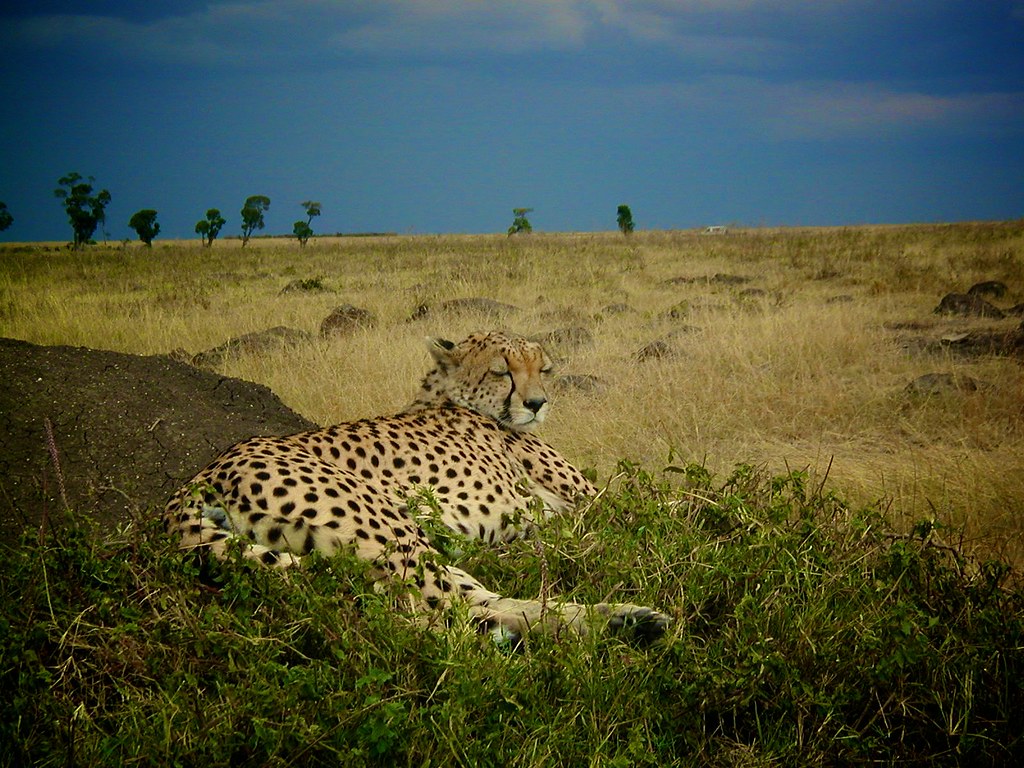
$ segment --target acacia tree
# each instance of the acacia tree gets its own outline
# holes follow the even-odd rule
[[[304,208],[307,214],[307,224],[311,223],[312,218],[321,215],[321,203],[314,201],[303,201],[300,205]]]
[[[312,218],[321,214],[321,203],[313,201],[303,201],[300,205],[304,208],[307,214],[307,221],[295,221],[293,228],[293,232],[300,242],[300,246],[304,246],[313,233],[311,226]]]
[[[270,198],[262,195],[255,195],[247,198],[241,210],[243,241],[241,245],[245,246],[253,232],[264,228],[264,212],[270,208]]]
[[[293,229],[293,233],[299,241],[300,245],[304,247],[310,236],[312,236],[313,232],[307,221],[298,220],[294,224]]]
[[[142,209],[135,213],[129,221],[129,226],[136,231],[139,238],[146,246],[151,247],[153,238],[156,237],[160,230],[160,224],[156,221],[157,215],[157,211],[152,209]]]
[[[521,233],[532,233],[532,226],[526,217],[526,214],[532,212],[533,208],[513,208],[514,218],[513,223],[508,230],[508,236]]]
[[[72,172],[58,179],[59,188],[54,191],[54,196],[62,200],[73,230],[73,245],[75,249],[80,249],[90,241],[98,225],[105,221],[105,209],[111,200],[110,192],[104,189],[93,195],[94,176],[86,180],[78,172]]]
[[[13,223],[14,219],[7,206],[5,202],[0,202],[0,231],[6,231]]]
[[[212,246],[212,242],[216,239],[221,229],[226,222],[219,209],[211,208],[206,211],[206,218],[197,222],[195,226],[195,232],[201,235],[202,242],[204,247],[208,247]]]
[[[634,230],[635,226],[633,220],[631,211],[628,205],[618,205],[617,212],[617,222],[619,230],[625,235],[630,235]]]

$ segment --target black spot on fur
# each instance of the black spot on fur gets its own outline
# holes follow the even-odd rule
[[[260,559],[265,565],[272,566],[276,565],[279,561],[279,557],[277,553],[273,551],[266,551],[261,555]]]

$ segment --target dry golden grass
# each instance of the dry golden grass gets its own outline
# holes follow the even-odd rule
[[[267,384],[290,406],[317,422],[326,423],[392,412],[408,402],[427,364],[424,336],[459,337],[478,328],[503,327],[529,335],[578,326],[593,333],[593,344],[553,350],[564,372],[596,374],[604,385],[599,394],[563,392],[542,434],[568,456],[607,477],[623,457],[656,469],[668,462],[700,461],[720,473],[741,462],[805,469],[860,503],[880,502],[901,519],[935,518],[959,526],[987,549],[1024,562],[1024,390],[1019,358],[965,358],[908,351],[906,341],[981,327],[1011,330],[1021,320],[983,321],[942,318],[931,313],[942,296],[982,280],[1003,280],[1011,289],[1002,306],[1024,301],[1024,224],[1020,223],[738,231],[719,237],[683,232],[556,234],[509,239],[503,236],[438,236],[319,239],[302,249],[292,240],[256,239],[243,251],[236,241],[217,242],[211,250],[190,242],[73,253],[58,248],[10,247],[0,250],[0,334],[44,344],[71,344],[146,354],[209,349],[236,335],[283,325],[314,333],[331,308],[345,302],[367,308],[380,318],[375,327],[352,335],[229,360],[220,371]],[[519,306],[522,311],[504,317],[431,315],[410,322],[415,307],[472,295]],[[932,371],[967,375],[985,384],[977,390],[919,399],[902,392],[913,378]],[[290,279],[320,277],[331,292],[280,294]],[[666,339],[674,355],[637,363],[634,353],[653,340]],[[749,283],[707,282],[716,274],[744,276]],[[619,314],[604,309],[619,302],[633,309]],[[889,330],[893,323],[917,323],[917,329]]]

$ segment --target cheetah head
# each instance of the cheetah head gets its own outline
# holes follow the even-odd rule
[[[425,378],[416,403],[422,406],[447,402],[470,409],[496,420],[504,427],[517,431],[530,431],[545,419],[549,406],[542,377],[553,368],[550,359],[539,344],[517,335],[493,331],[474,333],[459,343],[437,338],[428,338],[428,347],[437,365]]]

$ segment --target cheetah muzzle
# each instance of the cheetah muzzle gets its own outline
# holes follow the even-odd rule
[[[351,422],[283,437],[254,437],[231,446],[176,493],[167,504],[163,520],[168,533],[179,535],[181,548],[208,551],[223,559],[233,538],[245,541],[243,556],[272,567],[290,567],[315,550],[329,556],[346,548],[375,565],[381,577],[411,582],[424,609],[436,609],[461,600],[481,628],[517,638],[530,630],[553,631],[568,627],[586,634],[599,620],[611,631],[628,631],[644,642],[664,634],[669,617],[650,608],[625,604],[582,605],[557,601],[515,600],[494,593],[461,568],[445,565],[404,498],[428,487],[443,525],[462,535],[492,543],[513,540],[547,517],[562,512],[595,493],[593,485],[557,451],[529,433],[545,419],[549,406],[543,379],[552,366],[540,344],[502,332],[477,332],[458,343],[432,338],[429,346],[435,365],[426,375],[414,402],[398,415]]]

